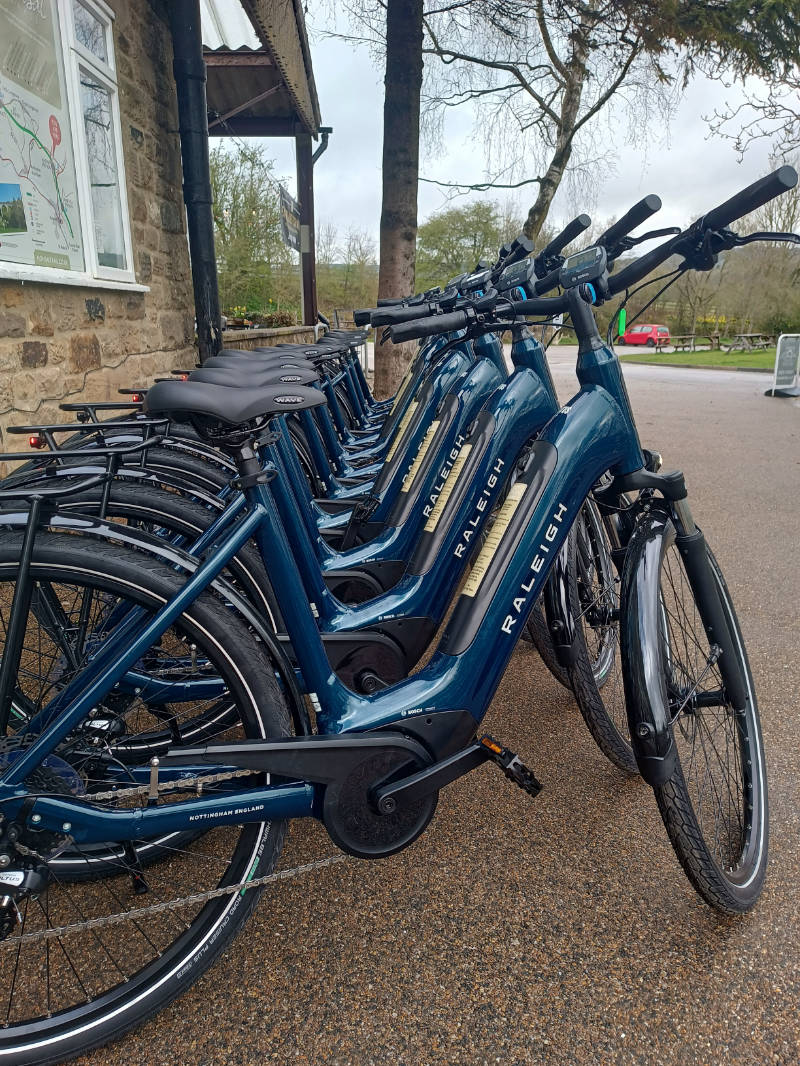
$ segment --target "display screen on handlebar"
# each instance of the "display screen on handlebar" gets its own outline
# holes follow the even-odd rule
[[[496,291],[503,293],[519,288],[527,290],[530,284],[536,278],[533,260],[527,259],[512,265],[504,269],[495,283]]]
[[[563,263],[560,273],[560,283],[563,288],[570,288],[581,283],[594,280],[602,275],[607,270],[607,254],[605,248],[596,246],[584,250],[568,257]]]

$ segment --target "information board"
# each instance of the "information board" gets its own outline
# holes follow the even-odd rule
[[[774,372],[774,379],[772,388],[766,391],[766,395],[783,397],[792,396],[800,396],[800,383],[797,378],[800,373],[800,335],[782,334],[778,340]]]
[[[55,0],[0,0],[0,261],[68,270],[84,270],[84,261],[66,87]]]

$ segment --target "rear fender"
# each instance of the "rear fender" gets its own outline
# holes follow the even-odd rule
[[[263,644],[284,687],[295,731],[299,736],[312,733],[310,718],[291,663],[275,635],[254,606],[246,601],[228,581],[219,576],[210,586],[240,617]],[[160,538],[140,530],[89,517],[55,514],[46,527],[55,531],[70,531],[99,540],[123,545],[138,551],[144,551],[189,576],[201,565],[200,560]],[[24,532],[28,519],[28,510],[0,512],[0,527],[15,529]]]

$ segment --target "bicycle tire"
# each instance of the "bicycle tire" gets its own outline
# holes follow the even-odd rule
[[[743,639],[727,585],[713,553],[707,548],[709,563],[745,682],[746,706],[740,713],[718,699],[725,694],[719,670],[708,651],[708,642],[675,541],[675,531],[670,520],[645,524],[632,537],[623,584],[623,605],[627,612],[644,552],[654,559],[653,539],[657,540],[659,581],[650,585],[658,602],[640,603],[623,628],[623,651],[629,700],[636,719],[647,721],[651,701],[668,699],[673,720],[670,731],[677,762],[667,780],[654,786],[656,801],[673,848],[693,888],[713,909],[732,916],[751,910],[762,891],[767,870],[769,825],[766,771],[757,700]],[[644,647],[642,618],[656,612],[659,648]],[[703,790],[710,781],[714,801],[703,808]],[[698,771],[697,745],[702,746],[702,764]]]
[[[138,485],[117,479],[109,485],[104,517],[116,522],[121,520],[167,537],[171,542],[186,548],[210,526],[224,509],[223,504],[213,510],[181,494],[149,485]],[[260,555],[253,542],[247,542],[232,558],[222,573],[257,608],[273,631],[285,630],[276,598]],[[94,514],[98,512],[104,497],[104,487],[97,487],[64,499],[60,504],[59,513],[80,512]]]
[[[177,933],[167,927],[164,948],[149,947],[162,925],[148,924],[146,936],[137,941],[130,922],[112,926],[101,951],[99,930],[85,933],[90,965],[73,954],[69,959],[75,979],[55,951],[48,954],[46,1001],[34,1006],[32,982],[44,967],[34,965],[21,983],[22,1006],[14,1002],[17,968],[8,994],[8,974],[5,981],[6,1024],[0,1027],[0,1064],[47,1064],[61,1062],[119,1037],[157,1012],[195,981],[230,942],[255,906],[260,890],[237,892],[206,902]],[[214,596],[204,592],[176,622],[177,630],[193,641],[225,682],[225,690],[239,711],[241,732],[247,736],[283,736],[289,733],[289,717],[275,678],[246,628],[224,611]],[[181,578],[164,565],[140,553],[107,545],[81,544],[79,537],[45,532],[37,538],[31,567],[38,583],[77,583],[154,611],[181,586]],[[274,869],[287,830],[284,821],[212,828],[197,844],[200,850],[214,834],[211,851],[192,852],[185,887],[168,889],[167,898],[260,876]],[[0,541],[0,585],[7,589],[15,578],[22,538],[11,534]],[[187,873],[182,851],[167,862],[148,867],[148,878],[160,877],[155,899],[165,899],[164,877],[177,886]],[[108,892],[113,910],[125,909],[108,886],[110,877],[68,885],[70,892]],[[46,923],[62,925],[64,913],[75,917],[75,909],[49,897],[56,891],[51,884],[47,891]],[[77,987],[83,980],[94,992],[110,970],[109,986],[88,997]],[[55,974],[58,994],[76,1001],[53,1003]],[[230,860],[219,858],[226,838]],[[12,1004],[27,1015],[9,1017]],[[119,963],[139,968],[125,974]],[[122,935],[128,936],[124,951],[120,946]],[[6,950],[3,962],[15,954]],[[142,952],[154,955],[139,961]]]

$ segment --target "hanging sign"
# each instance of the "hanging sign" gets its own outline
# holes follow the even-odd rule
[[[299,205],[284,187],[280,184],[281,230],[283,242],[288,246],[299,252],[301,247],[300,236],[300,218]]]

